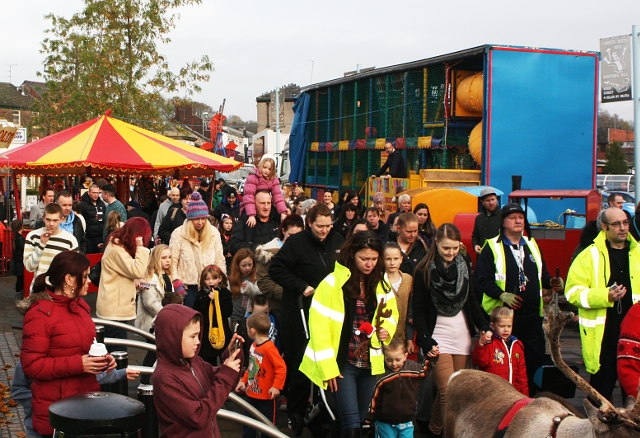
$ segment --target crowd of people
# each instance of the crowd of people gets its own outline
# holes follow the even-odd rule
[[[354,190],[338,194],[326,191],[313,200],[299,185],[283,184],[274,176],[275,160],[266,154],[244,184],[244,197],[222,180],[185,182],[168,190],[152,207],[140,197],[118,200],[113,184],[90,183],[75,209],[70,191],[46,191],[25,226],[34,227],[13,249],[26,270],[35,274],[26,308],[21,367],[33,393],[33,431],[43,436],[52,434],[45,413],[51,403],[64,396],[96,389],[101,376],[116,366],[111,354],[98,358],[87,355],[94,336],[89,307],[83,299],[89,284],[89,261],[82,253],[102,252],[96,307],[97,317],[133,325],[156,335],[157,354],[148,354],[144,364],[157,365],[151,380],[155,387],[155,401],[162,436],[220,436],[214,416],[234,390],[272,421],[279,405],[284,404],[293,436],[301,436],[315,387],[326,392],[327,402],[335,411],[339,436],[360,437],[363,425],[372,423],[380,437],[411,436],[418,426],[431,436],[442,436],[448,380],[455,371],[473,366],[503,377],[525,395],[536,393],[534,374],[547,360],[542,324],[543,290],[564,291],[564,280],[548,273],[536,241],[527,235],[525,212],[519,204],[500,205],[495,191],[489,187],[479,194],[483,211],[477,216],[470,249],[464,246],[460,230],[452,223],[434,224],[429,206],[401,193],[395,209],[389,209],[381,192],[364,201]],[[640,249],[629,233],[629,219],[615,206],[602,212],[594,241],[577,255],[567,278],[567,299],[579,308],[585,364],[595,387],[610,399],[616,379],[617,344],[623,319],[640,297],[634,272]],[[128,331],[107,326],[105,336],[126,339]],[[477,253],[477,266],[472,266],[469,251]],[[11,224],[18,235],[23,223]],[[242,436],[255,436],[248,427]],[[132,372],[118,378],[135,378]]]

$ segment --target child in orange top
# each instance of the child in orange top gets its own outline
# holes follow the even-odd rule
[[[247,320],[247,333],[255,341],[251,344],[249,365],[241,380],[235,390],[245,392],[249,403],[257,409],[275,424],[276,401],[284,386],[286,375],[286,365],[274,343],[268,339],[271,322],[268,316],[264,313],[253,313]],[[255,437],[255,430],[243,427],[243,438]]]
[[[480,370],[492,373],[504,378],[523,394],[528,396],[529,392],[524,353],[524,347],[521,341],[511,335],[513,322],[513,310],[502,305],[493,309],[490,316],[490,326],[492,330],[481,334],[472,353],[473,364],[477,366]]]

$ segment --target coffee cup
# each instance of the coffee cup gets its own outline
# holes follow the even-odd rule
[[[88,355],[91,357],[102,357],[106,359],[106,357],[108,353],[108,351],[104,343],[98,343],[94,337],[94,341],[91,345]],[[105,368],[103,369],[106,369],[108,362],[105,363]]]
[[[108,353],[106,346],[102,343],[94,342],[91,346],[91,347],[88,354],[92,357],[103,357],[107,355]]]

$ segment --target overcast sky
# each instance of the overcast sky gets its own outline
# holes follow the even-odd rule
[[[202,4],[183,8],[177,27],[171,35],[172,43],[160,51],[166,55],[174,72],[187,62],[207,53],[216,67],[210,82],[202,85],[203,91],[192,99],[211,105],[216,110],[226,97],[225,115],[235,114],[246,120],[256,118],[256,97],[279,86],[296,83],[302,86],[335,78],[358,67],[382,67],[435,56],[486,44],[493,44],[594,51],[599,51],[599,39],[631,33],[633,24],[640,24],[640,0],[540,0],[533,2],[506,0],[461,0],[453,1],[413,0],[409,1],[353,0],[283,0],[269,1],[259,0],[239,1],[203,0]],[[2,0],[3,39],[0,81],[19,85],[24,80],[40,80],[35,73],[42,70],[43,57],[39,51],[45,28],[49,26],[43,15],[50,12],[67,17],[82,9],[84,2],[80,0]],[[604,104],[602,108],[627,120],[633,120],[633,103],[629,102]]]

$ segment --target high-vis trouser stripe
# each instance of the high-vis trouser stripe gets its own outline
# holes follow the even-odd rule
[[[582,327],[587,328],[595,328],[596,326],[603,325],[605,324],[606,316],[602,316],[595,319],[595,320],[582,317],[579,318],[579,322]]]

